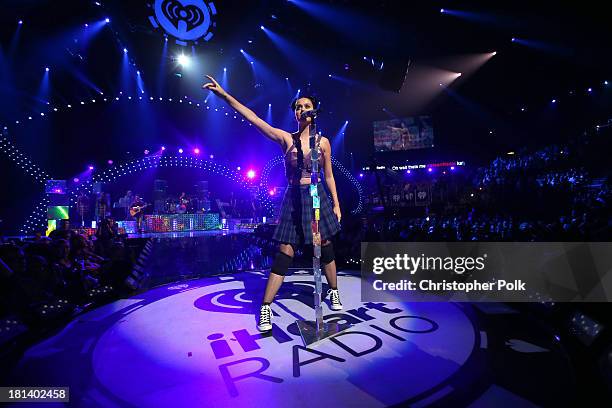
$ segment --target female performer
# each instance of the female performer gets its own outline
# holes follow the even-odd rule
[[[206,75],[210,82],[203,85],[204,89],[210,90],[221,98],[253,125],[265,136],[280,145],[284,155],[285,171],[288,183],[281,206],[279,223],[272,238],[280,243],[279,251],[275,257],[267,283],[261,308],[257,328],[261,331],[268,331],[272,329],[271,319],[272,315],[270,305],[283,282],[285,274],[292,262],[296,246],[314,243],[311,224],[312,216],[312,198],[309,190],[312,166],[309,146],[310,128],[313,119],[305,113],[316,108],[317,102],[315,98],[310,96],[299,97],[290,104],[298,125],[298,131],[290,133],[272,126],[260,118],[250,109],[242,104],[226,92],[213,77]],[[318,194],[320,198],[320,216],[319,227],[321,239],[321,261],[329,287],[328,293],[332,310],[342,310],[342,305],[339,298],[334,251],[330,238],[340,230],[341,213],[331,161],[331,147],[328,138],[317,135],[316,148],[320,149],[319,167],[323,169],[325,181],[334,205],[330,207],[330,200],[322,184],[318,183]]]

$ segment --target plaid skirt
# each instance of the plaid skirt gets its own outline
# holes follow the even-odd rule
[[[312,202],[312,198],[310,195],[310,185],[288,185],[283,198],[280,210],[279,224],[276,228],[272,238],[281,243],[289,243],[298,245],[313,244],[311,222],[313,217]],[[318,192],[320,199],[320,212],[319,229],[322,239],[329,239],[339,232],[341,226],[332,210],[332,203],[322,184],[318,183]]]

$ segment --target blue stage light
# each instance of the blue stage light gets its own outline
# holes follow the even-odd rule
[[[46,72],[49,72],[49,68],[47,66],[45,69]]]
[[[516,42],[516,38],[514,37],[512,37],[511,41],[514,42]]]
[[[24,24],[23,23],[23,20],[19,20],[18,23],[20,25]]]
[[[264,26],[262,25],[260,26],[261,30],[265,30]]]
[[[440,11],[441,13],[445,13],[445,9],[443,8],[441,8]]]
[[[224,67],[223,71],[226,72],[227,70],[228,69]]]
[[[552,99],[552,101],[551,101],[553,104],[557,102],[556,99]]]
[[[240,49],[240,52],[243,53],[245,51],[242,49]]]
[[[106,18],[105,21],[106,23],[110,23],[110,19],[108,18]]]
[[[127,48],[123,48],[123,52],[126,53],[128,52]]]

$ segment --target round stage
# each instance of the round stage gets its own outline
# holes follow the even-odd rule
[[[483,304],[360,302],[360,277],[340,272],[339,283],[344,310],[340,313],[330,311],[328,299],[323,307],[326,321],[344,321],[354,324],[349,330],[309,347],[304,347],[295,323],[297,319],[313,320],[312,276],[303,270],[288,277],[272,308],[274,327],[272,333],[262,334],[256,330],[256,317],[267,276],[260,272],[248,272],[188,281],[162,286],[128,299],[120,300],[78,317],[61,332],[27,351],[14,374],[15,383],[70,386],[71,404],[79,406],[191,407],[195,406],[268,407],[349,406],[380,407],[406,403],[412,406],[441,405],[498,404],[502,402],[530,406],[550,403],[550,393],[544,392],[549,385],[556,393],[555,400],[563,396],[562,385],[570,385],[562,353],[547,334],[519,323],[518,314],[503,305]],[[522,385],[528,370],[530,376],[547,376],[540,384]]]

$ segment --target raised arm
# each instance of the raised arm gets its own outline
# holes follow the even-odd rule
[[[224,90],[212,76],[206,74],[206,76],[211,82],[204,84],[201,88],[210,90],[227,102],[230,106],[244,117],[248,121],[252,124],[263,134],[270,139],[282,145],[285,141],[287,137],[290,137],[289,133],[281,129],[275,128],[257,116],[252,110],[245,106]]]

